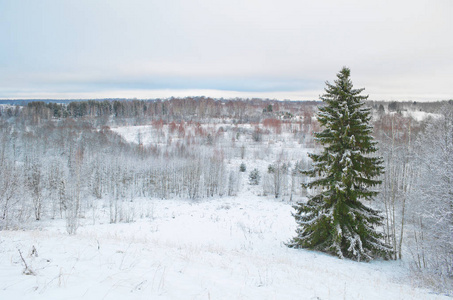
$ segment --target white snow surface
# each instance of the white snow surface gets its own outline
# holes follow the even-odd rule
[[[422,111],[403,111],[403,115],[406,117],[411,117],[418,122],[423,121],[429,118],[437,119],[441,117],[441,115],[440,114],[430,113]]]
[[[291,214],[293,205],[287,195],[280,199],[275,199],[260,186],[248,186],[248,173],[255,168],[259,169],[264,181],[268,165],[280,157],[293,163],[306,156],[306,152],[313,150],[301,147],[301,142],[288,133],[277,135],[271,134],[263,136],[263,143],[251,143],[249,135],[241,134],[234,147],[228,148],[233,134],[227,131],[224,137],[217,142],[224,148],[227,168],[238,171],[242,161],[247,163],[247,172],[239,174],[239,192],[237,197],[223,197],[194,201],[183,199],[168,200],[139,198],[123,204],[127,214],[134,216],[131,223],[109,224],[109,199],[94,200],[94,208],[86,211],[75,236],[67,235],[64,218],[28,224],[29,230],[13,231],[0,231],[0,299],[234,299],[446,299],[450,298],[412,286],[408,267],[405,261],[376,261],[365,263],[343,260],[318,252],[288,248],[283,244],[295,236],[296,223]],[[169,136],[160,134],[151,126],[125,126],[111,129],[124,137],[127,142],[164,147],[169,143]],[[34,275],[24,275],[25,267],[18,250]],[[241,145],[246,148],[244,161],[238,155]],[[172,134],[172,144],[178,142],[177,134]],[[212,132],[223,126],[227,128],[228,124],[217,124]],[[254,130],[251,126],[242,125],[245,130]],[[186,134],[194,130],[186,127]],[[295,200],[301,200],[301,196],[294,196]],[[32,253],[35,247],[37,255]],[[163,132],[169,134],[165,127]]]
[[[19,231],[0,231],[0,299],[352,299],[444,299],[448,298],[410,285],[408,270],[403,261],[376,261],[365,263],[343,260],[317,252],[288,248],[283,244],[295,235],[296,224],[292,215],[292,203],[256,195],[250,191],[245,191],[241,197],[226,197],[195,202],[186,200],[135,199],[130,204],[138,217],[133,223],[108,224],[108,206],[101,199],[93,216],[86,214],[75,236],[67,235],[64,220],[53,220],[41,225],[38,229]],[[36,275],[24,275],[24,265],[18,250],[22,252],[25,262]],[[105,214],[101,216],[99,207],[105,208]],[[33,246],[38,255],[32,253]]]

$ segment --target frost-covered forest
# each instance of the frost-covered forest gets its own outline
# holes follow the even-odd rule
[[[76,219],[91,208],[93,199],[109,200],[111,222],[127,221],[134,216],[126,216],[122,206],[137,197],[197,199],[237,194],[240,180],[240,164],[248,161],[261,162],[258,174],[262,175],[262,194],[274,193],[276,198],[300,192],[300,179],[296,170],[307,162],[301,146],[313,147],[310,133],[314,126],[312,119],[313,103],[280,103],[268,104],[261,101],[232,101],[222,102],[209,99],[174,99],[169,101],[140,102],[103,101],[73,102],[67,105],[33,102],[15,112],[10,118],[11,112],[3,113],[1,163],[4,176],[2,202],[2,229],[13,228],[25,220],[62,217],[71,211]],[[28,203],[16,199],[30,199]]]
[[[22,105],[0,105],[0,248],[8,262],[8,270],[17,264],[23,272],[39,278],[40,269],[45,270],[47,265],[38,261],[35,251],[42,254],[37,242],[29,244],[14,240],[14,233],[65,229],[59,233],[63,240],[109,231],[109,227],[124,223],[139,232],[137,225],[146,220],[152,231],[170,235],[175,232],[158,227],[158,215],[181,220],[183,227],[205,218],[204,212],[209,212],[211,225],[230,221],[229,236],[223,238],[235,240],[238,231],[245,240],[236,246],[243,250],[259,252],[253,245],[255,239],[266,241],[267,252],[276,244],[286,242],[294,230],[294,220],[289,212],[296,201],[302,201],[313,190],[301,188],[308,179],[299,172],[311,166],[307,153],[319,151],[312,134],[321,129],[314,115],[320,102],[275,101],[255,99],[218,100],[201,97],[143,101],[137,100],[126,101],[114,100],[50,103],[38,101]],[[369,102],[373,115],[374,137],[378,141],[379,155],[383,157],[385,170],[377,199],[367,204],[382,211],[384,218],[383,232],[387,243],[393,247],[395,261],[381,262],[386,269],[393,264],[408,272],[403,284],[427,288],[437,293],[453,295],[453,102],[423,103]],[[283,284],[272,277],[274,266],[260,271],[257,277],[251,267],[244,273],[251,274],[254,285],[272,288]],[[176,297],[165,284],[166,268],[156,268],[151,289],[158,294]],[[306,297],[359,299],[373,297],[356,287],[353,294],[335,294],[330,293],[317,291]],[[47,286],[70,279],[60,271],[58,276],[35,283],[36,289],[44,297]],[[209,229],[200,224],[198,233],[189,231],[177,238],[197,241],[198,235]],[[401,294],[394,298],[428,298],[422,290],[409,294],[400,289]],[[195,246],[184,253],[189,257],[203,254]],[[222,253],[222,244],[209,244],[212,253]],[[253,205],[264,206],[269,214],[264,218],[255,213],[260,209]],[[126,240],[137,251],[137,243],[120,234],[117,238]],[[328,266],[335,258],[322,257],[322,266]],[[93,249],[104,249],[98,238],[93,238],[97,243]],[[356,265],[343,265],[359,275]],[[192,218],[180,211],[181,207],[187,207]],[[209,204],[225,214],[210,212]],[[245,298],[259,295],[245,290]],[[226,224],[217,234],[228,232]],[[248,214],[248,219],[234,219],[241,215]],[[11,290],[10,285],[0,287],[7,292]],[[215,231],[206,236],[219,238]],[[296,253],[305,250],[284,249]],[[202,289],[204,298],[211,294]],[[138,280],[135,286],[148,282]],[[42,245],[48,252],[53,247]],[[120,263],[122,269],[125,258],[125,253]],[[139,233],[137,239],[147,239]],[[280,238],[276,228],[282,229]],[[53,255],[45,253],[50,261]],[[428,294],[435,298],[441,294]]]

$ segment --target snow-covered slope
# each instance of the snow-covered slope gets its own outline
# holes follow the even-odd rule
[[[294,235],[295,223],[291,213],[291,204],[270,198],[256,196],[249,191],[238,197],[213,199],[196,202],[184,200],[137,199],[130,203],[129,209],[134,209],[137,219],[133,223],[108,224],[107,212],[103,215],[98,215],[105,203],[99,202],[94,216],[87,214],[76,236],[70,236],[66,233],[64,221],[53,221],[40,230],[18,231],[2,231],[0,241],[0,299],[350,299],[448,299],[411,286],[407,276],[407,269],[402,261],[376,261],[369,263],[359,263],[347,260],[341,260],[321,253],[287,248],[283,243]],[[23,275],[24,267],[19,250],[33,275]]]

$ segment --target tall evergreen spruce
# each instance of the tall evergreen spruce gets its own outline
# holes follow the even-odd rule
[[[297,203],[294,207],[296,211],[293,215],[298,225],[297,236],[288,243],[288,247],[299,248],[306,248],[331,253],[341,258],[345,257],[359,261],[372,259],[378,257],[388,258],[392,249],[382,241],[383,235],[374,228],[382,224],[382,217],[379,212],[364,205],[360,200],[371,199],[379,193],[371,189],[382,182],[373,178],[378,177],[383,171],[382,158],[371,155],[377,151],[376,143],[371,135],[373,129],[369,124],[370,118],[370,110],[364,107],[364,100],[368,98],[359,94],[365,89],[354,89],[350,78],[350,70],[345,67],[338,73],[334,85],[326,82],[325,94],[320,98],[326,105],[319,108],[317,119],[325,130],[315,133],[315,138],[324,148],[320,154],[308,154],[313,161],[313,169],[302,172],[314,179],[309,183],[303,186],[307,188],[314,188],[319,193],[310,197],[307,203]]]

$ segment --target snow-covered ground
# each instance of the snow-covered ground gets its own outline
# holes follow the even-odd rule
[[[404,111],[402,112],[405,117],[411,117],[418,122],[423,121],[429,118],[436,119],[440,118],[441,116],[440,114],[430,113],[423,111]]]
[[[0,299],[444,299],[448,298],[410,285],[408,270],[401,261],[374,261],[370,263],[361,263],[339,259],[321,253],[287,248],[284,243],[294,235],[296,225],[291,214],[291,203],[267,197],[256,196],[252,191],[246,191],[239,197],[226,197],[195,202],[187,200],[136,199],[128,205],[135,210],[136,219],[133,223],[108,224],[108,207],[102,201],[97,203],[96,216],[86,214],[76,235],[70,236],[66,233],[64,220],[55,220],[41,225],[41,229],[0,232]],[[19,250],[33,275],[23,274],[25,268]],[[104,205],[105,215],[101,212]]]
[[[152,126],[130,126],[111,128],[128,142],[167,149],[178,143],[197,143],[197,151],[222,150],[227,171],[238,172],[238,196],[213,198],[194,201],[183,199],[166,200],[141,198],[122,203],[124,212],[132,222],[128,223],[109,224],[109,200],[94,200],[94,208],[85,209],[76,235],[67,235],[65,219],[39,221],[28,226],[29,230],[13,231],[0,231],[0,300],[7,299],[450,299],[412,285],[406,261],[377,261],[362,263],[338,259],[322,253],[304,250],[290,249],[283,244],[295,235],[296,223],[291,215],[292,205],[288,194],[282,194],[278,200],[263,190],[263,185],[255,186],[248,185],[248,173],[257,168],[265,181],[268,165],[278,160],[289,162],[294,166],[296,161],[305,159],[308,147],[309,136],[294,133],[287,129],[282,134],[266,133],[259,143],[250,138],[254,128],[245,123],[235,132],[229,123],[205,126],[205,134],[196,134],[195,125],[185,126],[185,138],[169,131],[166,124],[161,131]],[[219,137],[210,145],[205,145],[203,140],[208,134]],[[247,171],[239,173],[239,164],[246,163]],[[294,199],[301,200],[300,190],[295,189]]]

